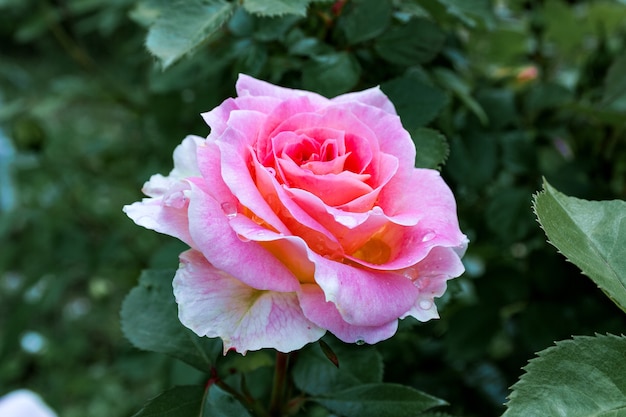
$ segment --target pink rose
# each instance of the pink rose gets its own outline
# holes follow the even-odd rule
[[[328,99],[314,93],[278,87],[241,74],[236,85],[238,95],[202,116],[212,130],[206,139],[189,135],[174,152],[174,168],[168,176],[154,175],[142,189],[148,197],[123,209],[139,225],[179,238],[192,248],[180,255],[181,264],[173,283],[181,322],[201,336],[222,337],[225,351],[232,348],[242,352],[269,347],[288,353],[318,339],[328,330],[345,342],[377,343],[394,335],[399,318],[412,316],[421,321],[438,317],[433,299],[444,294],[447,279],[459,276],[465,270],[460,260],[468,240],[459,230],[454,197],[436,170],[414,168],[415,147],[388,98],[377,88]]]

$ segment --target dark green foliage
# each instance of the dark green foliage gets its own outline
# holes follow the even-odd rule
[[[403,414],[408,401],[422,411],[443,403],[422,392],[444,399],[450,406],[426,411],[423,416],[501,416],[506,398],[528,360],[557,340],[597,333],[623,334],[626,324],[622,311],[548,243],[532,212],[532,194],[542,188],[542,176],[553,186],[537,197],[537,212],[550,240],[623,307],[623,289],[606,283],[612,269],[622,271],[621,241],[623,223],[600,222],[586,248],[600,247],[610,262],[577,262],[578,245],[572,245],[559,213],[571,204],[590,207],[594,214],[624,210],[620,201],[601,206],[568,198],[560,193],[590,200],[626,200],[626,7],[622,0],[576,1],[512,1],[464,0],[333,1],[119,0],[66,1],[0,0],[0,395],[22,386],[35,390],[64,417],[131,416],[160,391],[182,384],[149,402],[139,415],[181,415],[175,401],[193,415],[204,405],[204,416],[252,414],[253,402],[244,406],[231,394],[212,384],[204,400],[205,386],[214,371],[230,385],[257,398],[269,398],[274,352],[251,352],[244,358],[232,352],[216,360],[220,343],[196,337],[176,324],[170,274],[138,277],[144,269],[172,270],[186,246],[133,225],[120,208],[141,198],[140,185],[156,172],[166,174],[172,167],[171,152],[186,134],[209,134],[199,115],[233,94],[237,73],[242,72],[288,87],[311,89],[329,97],[378,85],[388,94],[417,146],[416,166],[438,168],[455,193],[461,226],[470,239],[464,276],[449,283],[449,290],[439,302],[441,319],[424,324],[403,320],[397,335],[375,347],[347,346],[325,339],[340,363],[337,369],[316,343],[305,348],[291,363],[296,416]],[[533,360],[515,392],[531,391],[542,375],[532,371],[599,340],[600,355],[583,358],[594,374],[601,369],[596,356],[614,355],[623,337],[600,336],[562,341]],[[203,373],[174,358],[139,351],[123,337],[118,314],[126,293],[134,287],[122,313],[129,338],[137,347],[167,353],[200,367]],[[163,322],[164,334],[156,336],[149,320]],[[368,410],[359,408],[364,398],[372,401]],[[186,338],[206,346],[198,351]],[[150,330],[143,339],[137,328]]]

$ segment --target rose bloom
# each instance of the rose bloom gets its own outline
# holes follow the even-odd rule
[[[329,99],[310,92],[279,87],[241,74],[236,85],[237,95],[202,116],[211,129],[208,138],[189,136],[174,150],[174,168],[168,176],[154,175],[142,188],[148,197],[123,209],[138,225],[177,237],[191,247],[180,255],[180,266],[174,278],[173,285],[181,322],[200,336],[221,337],[225,352],[232,348],[242,353],[268,347],[287,353],[319,339],[327,330],[346,343],[373,343],[389,338],[397,331],[398,319],[411,316],[422,322],[438,316],[434,300],[445,292],[447,280],[463,273],[461,259],[468,241],[459,229],[454,196],[436,170],[414,168],[416,149],[390,101],[378,87]]]

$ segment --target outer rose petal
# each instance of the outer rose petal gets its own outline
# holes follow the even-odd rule
[[[315,280],[325,294],[326,300],[335,304],[342,318],[348,323],[358,326],[381,326],[401,316],[412,307],[418,295],[418,290],[411,280],[400,274],[381,271],[375,271],[357,267],[333,261],[312,252],[309,256],[316,265],[315,274]]]
[[[309,91],[292,89],[278,86],[254,78],[240,73],[236,85],[236,90],[239,97],[252,96],[269,96],[285,100],[293,99],[295,97],[306,97],[312,102],[320,106],[326,106],[330,101],[326,98],[318,94]]]
[[[136,224],[155,231],[173,236],[193,247],[193,242],[189,234],[187,217],[188,195],[189,186],[186,179],[200,175],[196,154],[197,149],[205,140],[196,136],[188,136],[176,148],[174,152],[174,168],[167,177],[158,174],[151,177],[149,181],[144,184],[143,192],[151,197],[124,207],[123,210]]]
[[[317,285],[304,285],[302,290],[299,295],[300,303],[305,315],[312,321],[321,327],[327,329],[341,340],[348,343],[362,342],[373,344],[379,341],[387,339],[394,335],[397,329],[397,319],[395,318],[389,322],[378,326],[359,326],[350,324],[344,320],[333,303],[326,301],[323,291]]]
[[[288,269],[268,251],[256,243],[250,242],[244,242],[238,238],[230,225],[229,220],[220,203],[211,197],[207,191],[192,183],[192,188],[188,213],[190,233],[196,247],[214,267],[234,276],[244,283],[260,290],[287,291],[295,291],[299,289],[299,284],[292,272]]]
[[[356,102],[379,108],[390,114],[397,114],[394,106],[387,96],[380,90],[380,87],[375,87],[358,92],[344,94],[331,99],[332,103],[351,103]]]
[[[249,350],[258,350],[264,348],[274,348],[282,352],[288,352],[302,348],[306,344],[317,340],[326,332],[303,316],[296,294],[257,290],[248,286],[226,273],[214,267],[197,251],[191,250],[180,255],[181,265],[175,276],[173,283],[175,297],[179,307],[179,318],[183,324],[200,336],[221,337],[224,343],[224,353],[233,348],[244,355]]]
[[[124,206],[123,210],[136,224],[155,231],[175,237],[193,247],[193,241],[189,233],[189,228],[187,212],[188,204],[187,190],[183,189],[189,185],[185,183],[179,183],[180,189],[174,192],[171,196],[152,198],[146,198],[139,202]]]
[[[413,267],[403,272],[409,278],[415,280],[415,284],[419,289],[419,296],[414,305],[402,318],[408,316],[412,316],[418,320],[423,322],[435,318],[439,318],[433,298],[442,296],[446,290],[447,280],[461,275],[464,271],[464,267],[459,256],[453,248],[435,247],[430,252],[425,259]]]

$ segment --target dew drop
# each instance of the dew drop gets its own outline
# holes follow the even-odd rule
[[[271,175],[275,177],[276,175],[276,171],[275,169],[270,167],[266,167],[267,172]]]
[[[230,219],[236,217],[237,213],[237,208],[235,204],[229,202],[221,203],[221,207],[225,215]]]
[[[237,234],[238,239],[243,242],[249,242],[250,240],[250,239],[240,234]]]
[[[363,339],[359,338],[358,338],[355,343],[360,346],[360,345],[364,345],[365,343],[365,341]]]
[[[436,236],[436,234],[434,232],[430,231],[425,234],[422,239],[422,242],[427,242],[433,240]]]
[[[433,303],[429,300],[424,299],[419,302],[419,307],[423,310],[428,310],[432,307]]]

